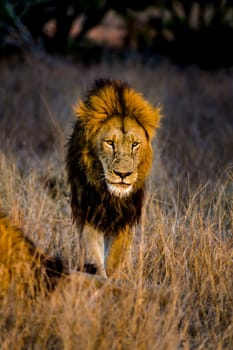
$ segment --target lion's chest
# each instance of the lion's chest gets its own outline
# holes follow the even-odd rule
[[[116,198],[112,196],[106,191],[102,193],[98,192],[90,186],[90,188],[81,195],[80,201],[80,205],[81,211],[80,213],[83,224],[87,222],[97,228],[101,231],[106,235],[112,235],[117,234],[121,231],[127,226],[132,226],[138,222],[140,218],[141,214],[141,210],[144,192],[143,188],[131,195],[129,198],[125,199]]]

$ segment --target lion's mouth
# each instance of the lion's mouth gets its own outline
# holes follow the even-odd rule
[[[133,186],[134,185],[123,182],[117,183],[111,183],[107,182],[108,189],[111,194],[116,196],[119,197],[124,197],[128,196],[131,192],[133,188]]]
[[[132,185],[130,183],[122,182],[110,182],[111,185],[115,185],[125,187]]]

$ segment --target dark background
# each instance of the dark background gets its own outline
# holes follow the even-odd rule
[[[118,55],[123,59],[132,53],[140,55],[144,60],[158,60],[160,56],[165,56],[180,64],[197,64],[206,69],[231,66],[233,62],[233,50],[231,49],[233,42],[233,2],[228,0],[203,1],[205,0],[191,1],[147,0],[141,1],[127,0],[123,1],[111,0],[79,0],[68,1],[62,0],[58,1],[50,0],[1,0],[0,11],[0,45],[1,55],[17,50],[21,51],[26,50],[43,50],[51,54],[68,55],[85,62],[101,59],[105,55]],[[92,28],[103,28],[95,35],[90,35]],[[115,32],[111,35],[111,31],[114,26]],[[106,31],[109,35],[106,40]]]

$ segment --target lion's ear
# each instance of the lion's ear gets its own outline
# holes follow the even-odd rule
[[[150,140],[153,138],[156,129],[159,127],[161,118],[161,107],[155,107],[145,99],[142,94],[138,92],[131,88],[127,88],[124,92],[124,97],[126,108],[128,115],[137,120],[140,125],[144,128]]]
[[[86,111],[87,113],[85,106],[84,101],[80,100],[73,106],[73,111],[75,118],[81,120],[85,120],[86,116]]]
[[[151,124],[150,129],[152,125],[152,130],[150,130],[149,129],[149,133],[150,139],[152,139],[155,133],[156,129],[160,127],[160,123],[163,116],[162,113],[162,108],[160,106],[154,107],[153,106],[153,111],[152,116],[153,120]]]
[[[144,128],[148,136],[149,140],[152,140],[155,134],[156,130],[156,129],[160,127],[160,122],[162,118],[161,107],[155,107],[147,103],[147,108],[144,108],[144,113],[141,114],[138,119],[140,123]]]

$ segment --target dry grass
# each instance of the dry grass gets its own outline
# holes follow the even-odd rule
[[[50,297],[39,296],[35,299],[19,299],[10,293],[1,300],[0,315],[0,345],[1,349],[155,349],[232,349],[233,339],[233,229],[233,175],[232,171],[233,127],[232,72],[205,73],[194,67],[180,70],[166,62],[157,67],[144,67],[140,64],[102,64],[88,69],[70,64],[52,62],[47,66],[28,58],[26,63],[14,61],[0,63],[0,131],[0,185],[1,205],[34,241],[47,252],[60,254],[68,267],[75,267],[76,255],[76,234],[71,224],[69,197],[64,168],[64,145],[72,125],[70,107],[94,78],[102,76],[116,77],[128,80],[133,86],[144,92],[151,102],[163,104],[166,117],[155,144],[155,165],[151,178],[144,216],[134,242],[134,274],[125,277],[121,288],[114,290],[111,280],[99,288],[95,283],[85,286],[85,280],[75,275],[61,283]]]

